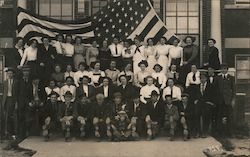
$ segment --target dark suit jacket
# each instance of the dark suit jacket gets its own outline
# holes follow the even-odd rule
[[[181,118],[183,115],[180,114],[182,111],[184,114],[184,116],[186,119],[191,119],[194,115],[194,111],[192,107],[191,107],[189,103],[187,104],[186,108],[184,108],[183,103],[180,103],[176,106],[178,107],[178,111],[180,116]]]
[[[118,86],[115,91],[118,92],[120,92],[122,95],[124,100],[126,101],[130,101],[132,99],[133,95],[135,92],[136,88],[133,86],[129,84],[127,85],[126,86],[124,89],[122,85]]]
[[[47,79],[48,79],[53,71],[54,67],[53,68],[54,62],[53,56],[54,58],[56,55],[56,51],[54,47],[50,45],[47,51],[43,44],[39,46],[38,48],[37,61],[39,66],[40,64],[40,63],[44,63],[45,64],[44,67],[40,66],[39,67],[40,73],[41,73],[40,78]]]
[[[95,101],[93,104],[93,117],[96,117],[104,120],[108,117],[112,118],[113,114],[113,109],[111,105],[112,104],[106,103],[105,102],[101,105],[98,105]]]
[[[65,116],[73,116],[74,118],[74,114],[75,104],[73,103],[71,103],[68,108],[67,108],[65,103],[63,103],[59,105],[58,117],[58,121],[59,120]]]
[[[202,96],[201,89],[201,84],[197,85],[196,84],[195,96],[196,96],[195,100],[198,100],[198,103],[202,103],[202,104],[206,102],[210,102],[214,103],[213,100],[213,96],[212,89],[211,85],[207,83],[205,87],[205,89],[203,94]]]
[[[161,126],[163,126],[164,120],[165,111],[164,110],[164,102],[160,99],[157,103],[155,109],[152,102],[150,101],[146,104],[147,108],[147,114],[150,115],[152,121],[154,121],[159,122],[157,123]]]
[[[211,48],[207,48],[207,52],[209,56],[208,55],[208,60],[209,66],[216,70],[219,70],[220,68],[220,64],[219,55],[218,57],[219,52],[217,48],[215,47],[209,47]]]
[[[47,118],[49,116],[51,117],[52,121],[57,120],[59,108],[60,105],[62,105],[57,102],[54,104],[52,104],[50,100],[48,100],[44,103],[43,116],[42,114],[43,119]]]
[[[91,103],[86,103],[84,104],[79,101],[76,103],[76,105],[74,111],[74,115],[77,119],[78,116],[82,116],[82,117],[90,119],[91,118],[93,118],[93,104]]]
[[[135,102],[130,101],[132,102],[128,103],[127,107],[128,111],[128,114],[129,118],[136,117],[140,119],[145,120],[146,117],[148,113],[147,110],[147,106],[141,102],[140,102],[138,107],[137,107],[135,111],[134,106],[135,108],[134,103]]]
[[[105,99],[110,100],[111,100],[113,96],[114,91],[114,87],[113,86],[109,86],[108,89],[108,97]],[[96,92],[97,91],[96,93],[100,93],[104,94],[104,89],[102,85],[101,87],[97,88]]]
[[[220,94],[220,104],[224,102],[227,105],[231,105],[232,100],[235,96],[235,84],[234,77],[228,74],[226,79],[225,80],[222,76],[218,76],[218,82]]]
[[[18,90],[18,80],[14,79],[13,78],[12,92],[12,96],[15,102],[16,100],[17,102]],[[8,92],[8,80],[5,80],[3,83],[3,92],[2,105],[3,105],[5,104]]]
[[[95,98],[96,92],[94,87],[92,85],[88,85],[88,97],[92,102]],[[83,91],[83,86],[81,83],[78,88],[77,86],[76,93],[76,98],[78,99],[81,95],[85,93],[84,89]]]

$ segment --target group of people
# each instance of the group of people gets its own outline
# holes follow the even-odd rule
[[[131,40],[120,41],[116,36],[108,47],[108,41],[104,41],[99,49],[95,40],[90,48],[82,45],[80,37],[76,37],[74,46],[71,35],[64,36],[59,34],[56,41],[52,43],[48,37],[42,38],[42,45],[34,39],[29,40],[28,47],[24,48],[23,38],[17,38],[15,48],[10,59],[12,64],[7,69],[7,78],[4,82],[3,108],[4,130],[6,137],[17,135],[21,138],[42,133],[46,141],[50,139],[52,132],[63,131],[66,142],[71,140],[72,135],[82,137],[94,136],[100,139],[105,138],[116,141],[132,140],[144,137],[151,139],[161,134],[170,135],[170,140],[174,140],[177,133],[181,132],[184,140],[194,137],[206,137],[209,133],[216,134],[231,134],[232,128],[232,104],[234,100],[234,78],[228,74],[228,67],[220,64],[218,57],[218,49],[214,47],[215,39],[208,39],[208,62],[204,64],[208,67],[205,73],[198,70],[199,51],[197,46],[193,44],[195,39],[189,36],[184,39],[186,44],[185,48],[180,47],[178,38],[168,45],[166,38],[162,37],[156,46],[153,39],[148,39],[146,46],[139,37],[135,37],[133,45]],[[215,71],[221,68],[221,73],[217,75]]]

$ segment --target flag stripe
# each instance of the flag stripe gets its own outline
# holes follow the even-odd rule
[[[159,20],[155,25],[153,29],[151,29],[151,30],[146,36],[144,40],[145,41],[150,38],[153,38],[158,32],[161,28],[162,26],[162,24]]]
[[[64,27],[59,27],[63,29],[60,29],[59,29],[54,26],[55,27],[50,27],[50,28],[43,25],[39,23],[35,23],[35,22],[25,19],[17,26],[18,33],[19,32],[25,27],[28,25],[31,25],[39,27],[43,29],[47,29],[46,30],[58,33],[69,34],[75,34],[86,33],[92,31],[93,29],[91,25],[81,28],[77,29],[72,29],[70,30],[64,29],[62,28]]]
[[[37,23],[42,24],[45,26],[49,27],[49,28],[53,27],[57,27],[58,28],[62,27],[67,30],[76,29],[84,27],[91,25],[91,21],[88,21],[84,23],[80,24],[63,24],[47,21],[49,20],[45,20],[39,19],[35,17],[25,13],[19,13],[17,19],[18,19],[18,23],[16,24],[20,25],[20,23],[25,19],[29,19],[27,20],[33,21]]]
[[[146,26],[142,32],[139,34],[141,35],[139,35],[142,40],[144,40],[144,39],[146,36],[155,25],[158,21],[158,19],[155,15]]]
[[[147,26],[147,24],[155,15],[153,11],[151,10],[153,9],[151,9],[144,18],[138,26],[131,34],[131,35],[128,36],[128,39],[134,39],[134,37],[142,32],[145,26],[146,24]]]
[[[22,31],[18,33],[19,38],[20,37],[27,38],[27,35],[30,31],[42,33],[51,37],[55,37],[57,33],[49,31],[45,29],[43,29],[39,27],[37,27],[33,25],[26,25],[22,30]],[[82,34],[71,34],[74,36],[87,37],[92,37],[94,36],[94,32],[92,31],[93,32],[89,32]]]
[[[154,42],[158,42],[163,35],[167,32],[167,29],[163,26],[157,33],[154,37]]]

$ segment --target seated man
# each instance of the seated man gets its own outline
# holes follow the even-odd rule
[[[182,100],[180,104],[179,103],[178,108],[180,119],[180,123],[183,130],[183,138],[185,142],[187,140],[189,135],[190,135],[191,124],[193,113],[191,112],[193,112],[188,100],[189,99],[189,95],[187,94],[183,94],[182,96]]]
[[[112,108],[110,104],[106,103],[105,102],[104,100],[105,98],[103,94],[100,93],[96,95],[96,101],[93,105],[93,113],[94,119],[93,117],[93,122],[95,133],[95,137],[100,138],[98,139],[107,137],[110,139],[112,138],[111,127],[111,126]]]
[[[116,141],[126,141],[130,139],[131,135],[131,128],[130,121],[128,117],[126,112],[123,110],[118,112],[117,113],[117,114],[115,118],[115,120],[113,120],[112,125],[111,125],[113,133],[114,139]]]
[[[59,94],[55,92],[51,92],[47,101],[44,106],[43,119],[44,123],[42,127],[42,133],[45,139],[45,141],[48,141],[51,135],[51,131],[55,130],[58,126],[58,122],[59,122],[57,119],[58,108],[59,106],[58,100]]]
[[[164,103],[164,109],[165,113],[164,120],[164,130],[166,130],[166,129],[170,131],[170,140],[173,141],[174,139],[175,132],[177,121],[179,120],[179,116],[177,107],[173,105],[172,100],[172,99],[171,95],[166,95],[165,99],[166,99]]]
[[[128,108],[129,112],[128,114],[130,121],[131,119],[131,124],[132,130],[135,130],[139,135],[140,136],[144,136],[146,133],[146,124],[145,120],[147,113],[147,109],[146,105],[141,102],[140,100],[140,96],[138,92],[133,95],[133,101],[129,103],[128,104]],[[148,134],[149,138],[153,135],[152,134]]]
[[[93,111],[92,110],[92,105],[90,101],[85,94],[84,94],[80,96],[75,108],[74,115],[76,118],[78,125],[77,123],[77,128],[79,128],[80,134],[80,138],[84,138],[86,134],[86,131],[89,131],[89,129],[91,121],[91,115]],[[86,128],[87,127],[89,128]]]
[[[163,124],[164,114],[164,106],[163,102],[160,98],[160,94],[156,91],[152,91],[150,96],[151,96],[150,100],[146,105],[147,111],[147,115],[145,119],[147,126],[147,133],[150,138],[154,138],[158,133],[159,132],[159,128],[161,128]]]
[[[73,102],[71,102],[73,98],[73,94],[69,91],[67,91],[64,95],[65,102],[62,103],[59,108],[58,118],[61,123],[62,129],[64,131],[65,135],[65,140],[66,142],[70,142],[71,140],[71,132],[73,125],[74,118],[75,118],[73,113],[74,111],[74,106]]]

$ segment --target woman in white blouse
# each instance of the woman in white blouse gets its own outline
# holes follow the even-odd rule
[[[157,63],[156,58],[156,51],[153,40],[154,39],[151,38],[147,39],[147,44],[148,44],[145,48],[145,55],[147,58],[148,65],[147,70],[152,73],[154,72],[153,68],[156,63]]]
[[[46,88],[45,86],[45,91],[47,95],[47,99],[51,98],[48,96],[52,93],[50,92],[56,92],[59,96],[60,94],[60,88],[56,86],[56,81],[52,79],[49,81],[49,84]],[[60,100],[60,97],[58,97],[58,100]]]
[[[89,75],[92,81],[92,84],[95,85],[93,86],[97,88],[101,86],[100,81],[99,83],[99,79],[102,77],[105,77],[105,72],[100,70],[100,63],[101,62],[97,61],[93,63],[93,70],[89,72]]]
[[[99,55],[99,51],[97,47],[97,41],[93,41],[92,44],[92,46],[87,49],[86,54],[86,62],[88,66],[91,66],[91,63],[93,63],[97,61],[97,56]]]
[[[173,48],[172,46],[169,50],[169,65],[168,65],[169,67],[174,64],[175,65],[176,65],[179,70],[180,65],[181,67],[183,63],[183,48],[179,46],[178,47],[179,40],[177,39],[176,38],[173,42]]]
[[[23,65],[28,64],[26,65],[30,66],[31,70],[31,75],[36,75],[37,73],[37,68],[38,70],[37,63],[37,49],[38,41],[35,39],[31,39],[28,43],[29,47],[27,47],[24,51],[24,53],[21,60],[19,68],[21,68]]]
[[[147,76],[150,76],[150,72],[146,70],[146,69],[148,65],[147,61],[146,60],[142,60],[138,65],[139,66],[141,70],[135,74],[134,81],[136,87],[140,88],[146,84],[145,79]]]
[[[136,36],[134,39],[134,43],[136,44],[131,46],[131,50],[134,55],[133,56],[133,71],[135,74],[139,72],[140,71],[140,67],[138,65],[142,60],[146,60],[145,54],[144,50],[145,52],[145,48],[142,44],[141,46],[141,41],[140,37]]]
[[[168,60],[169,60],[167,56],[169,53],[169,49],[174,46],[170,45],[168,45],[166,44],[167,40],[165,37],[161,37],[160,42],[160,44],[156,46],[157,59],[157,63],[161,65],[163,68],[163,70],[162,70],[165,74],[167,73],[168,65]]]
[[[72,36],[70,35],[66,35],[66,43],[65,43],[61,46],[63,46],[64,55],[64,59],[63,68],[65,70],[67,65],[72,65],[73,68],[73,61],[74,49],[74,45],[72,43]]]
[[[152,77],[157,81],[155,83],[156,87],[157,87],[162,90],[166,87],[167,78],[166,75],[162,72],[162,68],[163,69],[161,65],[157,64],[154,66],[154,71],[156,72],[152,73]]]
[[[84,76],[89,76],[89,73],[87,64],[84,62],[80,62],[78,66],[78,70],[74,75],[74,82],[77,87],[79,87],[80,82],[80,78],[82,78]]]

